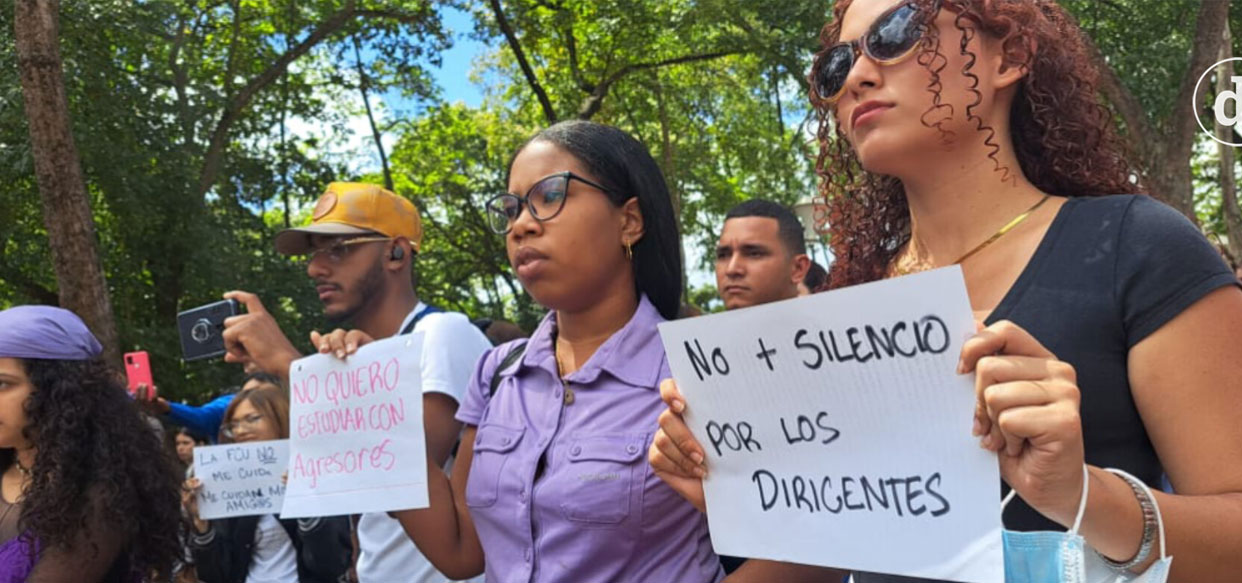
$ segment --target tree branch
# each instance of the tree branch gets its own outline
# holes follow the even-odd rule
[[[0,281],[4,281],[10,284],[18,291],[39,304],[55,306],[59,306],[59,296],[56,292],[45,287],[27,276],[14,266],[10,265],[0,257]]]
[[[547,94],[530,65],[513,28],[504,14],[500,0],[489,0],[489,4],[499,27],[504,35],[509,46],[513,52],[521,70],[528,84],[537,97],[543,111],[546,121],[550,124],[555,123],[558,118]]]
[[[566,32],[566,44],[569,58],[571,75],[574,81],[583,92],[590,94],[594,92],[596,86],[585,79],[582,74],[579,64],[575,36],[571,14],[567,19]]]
[[[359,89],[364,105],[369,125],[380,159],[386,189],[393,191],[394,185],[382,139],[382,134],[377,124],[371,104],[368,91],[369,79],[364,65],[361,59],[360,41],[355,33],[352,37],[357,72],[359,76]]]
[[[1196,85],[1201,75],[1214,61],[1224,40],[1223,32],[1228,22],[1229,2],[1212,2],[1202,2],[1198,14],[1193,45],[1187,72],[1183,77],[1169,119],[1169,137],[1165,139],[1171,143],[1181,160],[1189,160],[1197,125],[1196,110],[1200,101],[1195,93]]]
[[[1235,153],[1233,147],[1217,142],[1220,169],[1219,178],[1222,200],[1221,213],[1226,230],[1228,242],[1228,251],[1236,265],[1242,258],[1242,209],[1239,204],[1235,172]],[[1227,24],[1223,29],[1221,46],[1217,57],[1220,64],[1217,69],[1217,94],[1229,90],[1234,71],[1233,62],[1226,60],[1233,56],[1231,32]],[[1215,130],[1218,139],[1227,142],[1235,142],[1236,138],[1233,129],[1216,121]],[[1236,116],[1236,103],[1233,112]]]
[[[177,28],[168,57],[168,65],[173,77],[172,83],[176,97],[179,118],[182,126],[184,145],[187,149],[193,149],[195,142],[194,118],[190,115],[186,87],[188,83],[188,76],[185,68],[180,62],[180,54],[186,38],[186,28],[188,23],[183,12],[177,18]]]
[[[422,13],[414,13],[399,11],[380,9],[361,9],[356,11],[357,16],[361,18],[382,19],[390,20],[406,24],[422,24],[426,19],[428,14]]]
[[[1088,35],[1082,35],[1090,57],[1096,65],[1099,75],[1099,91],[1110,102],[1125,124],[1125,134],[1130,150],[1146,164],[1152,157],[1151,147],[1159,141],[1141,104],[1137,99],[1125,86],[1117,73],[1105,59],[1098,47]]]
[[[199,199],[209,191],[220,169],[229,132],[247,106],[257,93],[285,73],[290,63],[308,52],[319,43],[343,27],[356,13],[356,0],[347,0],[343,8],[322,22],[303,40],[281,56],[259,75],[252,79],[234,96],[230,100],[214,129],[204,159],[200,174],[197,192]]]
[[[626,65],[610,75],[598,84],[588,97],[584,99],[577,114],[578,119],[588,120],[597,113],[602,106],[602,101],[612,86],[621,79],[634,72],[653,69],[680,64],[711,60],[731,55],[744,54],[746,50],[732,49],[701,54],[687,55],[658,61]]]

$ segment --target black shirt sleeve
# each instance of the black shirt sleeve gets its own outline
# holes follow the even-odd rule
[[[1238,285],[1238,281],[1218,252],[1186,217],[1175,210],[1149,197],[1134,196],[1123,217],[1119,237],[1115,268],[1115,294],[1126,333],[1127,348],[1131,348],[1210,292],[1223,286]]]

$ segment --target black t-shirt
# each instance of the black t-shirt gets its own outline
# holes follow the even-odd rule
[[[1081,394],[1081,414],[1087,464],[1124,469],[1157,488],[1163,470],[1134,403],[1128,379],[1128,350],[1214,289],[1239,283],[1220,256],[1186,217],[1150,197],[1130,195],[1070,198],[1059,212],[1025,269],[986,322],[1009,320],[1025,329],[1061,360],[1074,365]],[[1016,498],[1004,512],[1004,528],[1017,531],[1067,530]],[[857,583],[921,583],[926,580],[886,575],[856,573]]]
[[[1125,470],[1157,488],[1163,471],[1135,405],[1128,383],[1127,351],[1212,290],[1239,283],[1221,257],[1190,221],[1178,212],[1146,196],[1118,195],[1070,199],[1063,206],[1025,269],[986,322],[1009,320],[1027,330],[1057,357],[1075,367],[1081,395],[1081,414],[1087,463],[1099,467],[1117,467]],[[1010,530],[1065,530],[1016,499],[1005,509],[1004,524]]]

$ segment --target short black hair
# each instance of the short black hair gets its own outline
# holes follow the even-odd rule
[[[665,319],[676,319],[680,304],[682,275],[681,242],[669,192],[663,173],[644,145],[632,136],[617,128],[589,121],[571,120],[555,124],[539,132],[519,149],[518,154],[533,142],[548,142],[563,149],[576,158],[607,188],[606,194],[614,205],[621,206],[630,198],[637,198],[644,223],[644,234],[633,246],[633,267],[637,291],[646,296]],[[511,171],[516,154],[506,167]]]
[[[199,445],[205,445],[211,442],[204,436],[186,427],[180,426],[174,435],[185,435]]]
[[[806,274],[803,280],[803,284],[809,291],[814,292],[818,291],[827,281],[827,272],[825,268],[816,262],[812,261]]]
[[[778,235],[784,245],[791,255],[806,254],[806,247],[803,226],[795,214],[785,206],[772,201],[761,199],[753,199],[742,202],[730,209],[726,215],[725,220],[734,218],[757,217],[771,218],[776,220],[778,224]]]

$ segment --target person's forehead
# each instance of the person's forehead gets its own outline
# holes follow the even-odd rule
[[[0,357],[0,374],[12,377],[23,378],[25,377],[25,371],[20,360],[10,357]]]
[[[843,16],[840,37],[840,41],[847,41],[860,38],[878,17],[894,6],[909,1],[907,0],[854,0]]]
[[[248,398],[238,403],[237,407],[234,411],[233,416],[235,418],[243,417],[249,414],[258,412]]]
[[[752,216],[730,218],[725,221],[721,234],[719,244],[725,246],[755,244],[769,246],[780,245],[779,224],[776,218]]]
[[[567,171],[594,181],[598,181],[578,158],[563,148],[547,141],[536,141],[526,146],[514,160],[510,173],[509,191],[520,194],[524,193],[539,181],[554,174]]]

